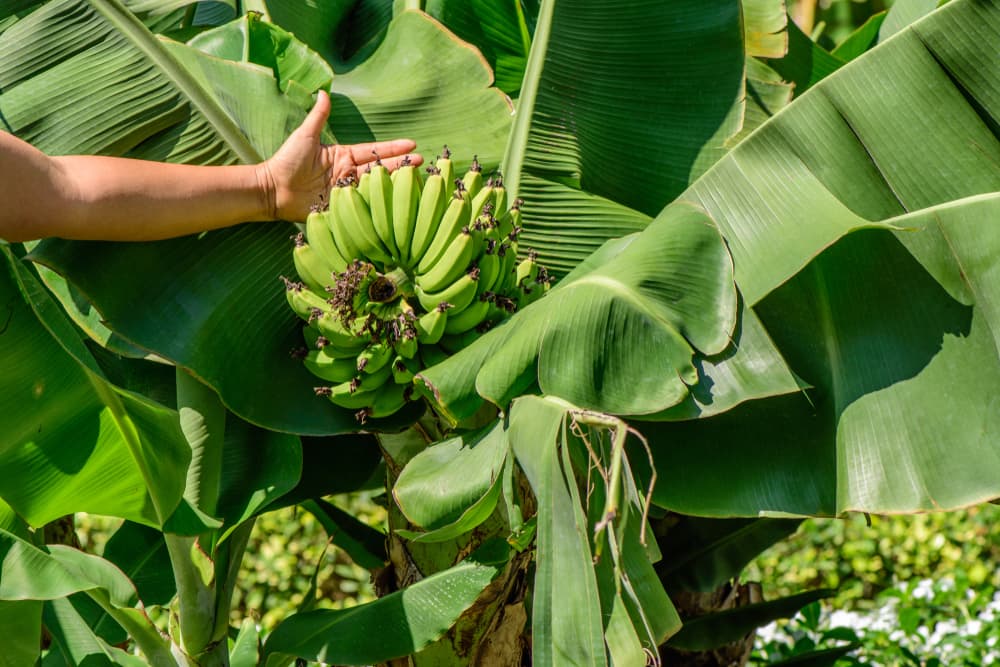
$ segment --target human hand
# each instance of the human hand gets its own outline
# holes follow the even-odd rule
[[[379,160],[390,171],[405,163],[419,166],[422,162],[421,156],[407,153],[417,146],[413,141],[406,139],[350,145],[326,145],[321,143],[320,136],[330,111],[330,101],[326,91],[320,91],[315,104],[305,120],[288,138],[273,156],[258,166],[258,178],[270,217],[292,221],[304,221],[313,206],[321,204],[339,179],[357,176],[358,168]]]

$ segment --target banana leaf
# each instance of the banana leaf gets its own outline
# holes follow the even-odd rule
[[[711,222],[700,209],[681,203],[668,207],[643,233],[608,243],[576,268],[547,295],[489,332],[468,348],[418,375],[433,395],[440,412],[456,422],[473,414],[485,398],[502,409],[537,382],[543,393],[557,395],[588,409],[663,420],[682,415],[712,414],[751,398],[795,392],[800,386],[757,321],[742,306],[731,279],[731,258]]]
[[[115,646],[93,629],[92,625],[83,617],[67,597],[46,602],[44,607],[43,620],[54,644],[62,654],[70,667],[80,667],[95,663],[123,667],[146,667],[149,663],[140,657],[129,653]]]
[[[990,436],[999,425],[992,389],[1000,379],[997,339],[997,220],[1000,216],[999,70],[980,66],[984,45],[1000,45],[1000,4],[957,0],[924,18],[815,86],[723,159],[684,195],[705,206],[720,228],[734,257],[737,284],[791,369],[811,390],[744,404],[727,413],[698,421],[641,427],[652,445],[659,477],[655,501],[684,513],[725,516],[779,513],[835,515],[846,511],[903,512],[948,509],[986,501],[1000,494],[1000,458]],[[832,221],[852,216],[884,223],[886,229],[855,232],[842,238]],[[804,271],[792,266],[806,259]]]
[[[785,0],[741,0],[742,15],[744,27],[747,55],[764,58],[780,58],[787,52],[789,39],[788,34],[788,18]]]
[[[543,392],[569,397],[585,406],[628,415],[649,407],[648,419],[674,422],[640,427],[651,441],[660,478],[655,493],[657,503],[684,513],[709,516],[754,516],[762,513],[834,515],[845,511],[896,512],[950,508],[981,502],[1000,495],[998,460],[988,442],[998,416],[988,388],[998,381],[995,238],[999,187],[1000,70],[980,66],[983,44],[1000,44],[1000,5],[956,0],[819,83],[768,121],[716,164],[634,240],[613,241],[585,261],[547,296],[457,355],[422,374],[448,415],[471,415],[484,397],[502,407],[537,382]],[[597,337],[567,296],[592,273],[649,284],[640,258],[644,248],[657,257],[672,243],[685,247],[665,222],[680,204],[701,208],[721,233],[733,261],[740,308],[731,346],[687,357],[697,376],[683,375],[672,409],[661,394],[657,413],[655,389],[677,377],[660,366],[674,351],[645,341],[646,328],[602,337],[604,353],[583,355]],[[642,367],[610,374],[616,355],[645,354]],[[682,317],[683,325],[708,324],[704,307]],[[628,319],[622,314],[608,319],[602,331],[618,331]],[[597,386],[604,394],[599,402],[587,393]],[[587,302],[587,312],[610,296]],[[554,331],[567,343],[552,346]],[[716,335],[730,331],[717,320]]]
[[[6,601],[0,602],[0,627],[4,628],[5,634],[3,651],[0,655],[0,667],[17,667],[33,664],[39,655],[42,636],[42,602],[33,600],[12,602]]]
[[[503,567],[507,559],[507,545],[498,540],[485,544],[452,568],[438,572],[407,587],[372,602],[341,610],[322,609],[293,615],[278,625],[264,644],[264,665],[278,665],[290,656],[345,665],[366,665],[412,654],[440,638],[477,597]]]
[[[584,0],[542,2],[517,111],[503,163],[508,190],[525,200],[521,247],[537,249],[541,261],[557,276],[565,275],[606,240],[641,230],[698,175],[725,153],[725,141],[742,128],[746,52],[738,1],[707,4],[693,0],[675,1],[639,0],[623,4]]]
[[[159,527],[170,518],[180,503],[191,453],[180,429],[176,412],[109,384],[68,319],[32,275],[27,265],[14,257],[9,247],[4,245],[0,291],[6,314],[0,349],[6,374],[0,394],[0,465],[6,473],[0,479],[0,497],[30,524],[39,526],[64,515],[80,511],[116,516]]]
[[[79,1],[50,2],[17,19],[0,37],[0,108],[6,128],[51,153],[92,152],[182,162],[209,163],[255,162],[273,151],[306,114],[304,107],[281,92],[271,71],[252,64],[211,58],[196,49],[153,36],[115,0]],[[50,239],[36,246],[31,257],[64,275],[118,335],[187,369],[218,392],[226,406],[247,421],[276,430],[312,434],[347,432],[358,428],[352,415],[312,396],[312,377],[286,354],[301,343],[297,321],[284,302],[279,275],[293,275],[288,237],[294,228],[283,224],[243,226],[206,235],[150,244],[77,243]],[[498,163],[509,121],[510,103],[490,85],[492,75],[472,49],[456,42],[438,24],[411,11],[398,17],[380,49],[367,62],[334,81],[330,140],[352,142],[409,135],[432,152],[447,143],[467,162],[477,153],[484,163]],[[81,310],[68,298],[62,302],[71,314]],[[252,312],[252,336],[241,326]],[[235,358],[252,359],[253,363],[231,363]]]
[[[836,592],[831,589],[817,589],[790,596],[734,608],[708,614],[687,621],[682,629],[668,641],[668,646],[678,649],[692,651],[707,651],[737,641],[756,628],[767,624],[777,619],[792,617],[803,607],[817,600],[833,596]]]
[[[538,10],[538,1],[524,2],[520,0],[435,0],[426,0],[423,8],[429,15],[439,20],[459,37],[475,45],[495,72],[497,87],[512,97],[516,97],[520,91],[531,43],[531,36]]]
[[[37,600],[58,601],[74,593],[83,592],[90,596],[129,633],[152,664],[171,664],[169,642],[164,639],[138,603],[135,588],[125,575],[108,561],[72,548],[60,545],[51,545],[42,550],[4,531],[0,531],[0,600]],[[101,642],[94,636],[95,645]],[[74,608],[68,605],[67,613]],[[68,614],[69,620],[76,612]]]

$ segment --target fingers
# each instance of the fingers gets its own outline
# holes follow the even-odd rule
[[[382,164],[391,172],[406,164],[414,166],[418,166],[422,164],[423,160],[419,154],[409,154],[404,156],[387,159],[382,159]]]
[[[414,141],[407,139],[395,139],[397,140],[357,144],[344,147],[349,149],[355,163],[359,165],[374,161],[378,158],[383,160],[403,155],[413,150],[417,146]]]
[[[328,95],[325,91],[319,90],[316,101],[313,107],[297,131],[309,137],[318,139],[319,138],[329,116],[331,103]]]

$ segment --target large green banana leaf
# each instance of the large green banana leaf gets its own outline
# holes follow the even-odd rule
[[[706,419],[642,427],[652,442],[660,476],[656,501],[685,513],[726,516],[778,512],[833,514],[849,510],[889,512],[955,507],[1000,496],[1000,460],[988,445],[999,415],[988,387],[1000,381],[996,339],[995,245],[1000,168],[998,69],[982,66],[983,45],[1000,45],[1000,2],[955,1],[815,86],[723,158],[631,243],[613,242],[578,267],[559,288],[462,353],[423,374],[447,410],[458,418],[472,413],[482,396],[502,406],[538,381],[542,391],[571,397],[585,406],[625,414],[641,412],[639,397],[625,394],[624,406],[609,399],[620,384],[638,393],[672,378],[658,364],[675,353],[672,347],[648,345],[646,328],[623,329],[629,310],[608,318],[607,349],[583,356],[594,342],[581,305],[567,298],[577,282],[613,274],[617,283],[649,284],[640,248],[661,257],[673,228],[663,223],[677,206],[699,206],[716,225],[732,255],[742,308],[731,346],[720,352],[696,345],[696,379],[683,374],[682,403],[646,418],[670,420]],[[615,358],[632,350],[647,354],[646,372],[616,373]],[[684,314],[683,325],[706,324],[705,311]],[[668,282],[679,292],[704,288],[676,278]],[[554,331],[566,338],[558,345],[550,344]]]
[[[50,545],[43,550],[0,529],[0,601],[40,600],[58,601],[74,593],[84,592],[95,601],[127,631],[152,665],[171,665],[176,663],[170,656],[169,644],[146,614],[137,597],[136,590],[131,581],[109,561],[73,548],[61,545]],[[82,628],[86,625],[74,617],[74,624]],[[98,637],[92,637],[96,649],[100,651]]]
[[[460,37],[477,46],[496,73],[497,86],[514,98],[519,93],[522,82],[531,44],[531,37],[539,8],[538,0],[428,0],[422,4],[424,11],[440,21]]]
[[[725,141],[741,129],[746,61],[740,5],[736,0],[708,4],[695,0],[674,1],[638,0],[624,4],[590,0],[553,0],[542,3],[504,165],[508,188],[525,200],[523,246],[537,249],[543,262],[558,276],[568,272],[606,240],[639,230],[698,175],[725,153]]]
[[[697,208],[679,204],[668,208],[643,233],[609,244],[574,270],[547,295],[509,321],[496,327],[469,349],[425,371],[420,377],[430,388],[443,412],[457,422],[473,414],[481,403],[475,392],[502,408],[536,381],[544,393],[560,396],[581,407],[618,414],[650,414],[670,408],[685,399],[699,375],[692,357],[720,355],[729,347],[738,312],[731,257],[710,218]],[[781,389],[764,393],[781,393],[797,388],[788,374]],[[773,379],[769,374],[754,379],[759,386]]]
[[[711,419],[643,428],[652,444],[660,477],[656,498],[661,504],[694,514],[725,515],[777,512],[833,514],[851,510],[881,512],[948,509],[1000,496],[1000,455],[994,443],[1000,417],[994,390],[1000,380],[996,278],[1000,232],[1000,69],[986,65],[983,57],[1000,49],[1000,2],[956,0],[848,64],[790,105],[693,185],[683,197],[702,204],[718,224],[734,256],[737,283],[791,367],[813,390],[750,403]],[[899,230],[855,232],[829,248],[840,233],[835,220],[879,220]]]
[[[121,517],[154,526],[162,526],[180,504],[191,452],[178,425],[177,413],[110,384],[68,320],[23,264],[4,246],[0,296],[5,315],[0,338],[0,354],[5,372],[0,389],[0,469],[0,496],[28,523],[38,526],[71,512],[84,511]]]
[[[20,17],[4,7],[0,12],[7,28],[0,36],[0,112],[6,128],[52,153],[93,152],[181,162],[222,163],[255,161],[271,153],[304,116],[305,108],[278,89],[273,72],[257,65],[211,58],[192,48],[155,37],[114,0],[53,0]],[[211,234],[152,244],[74,243],[49,239],[35,248],[33,257],[66,276],[117,334],[186,368],[219,392],[226,406],[250,422],[278,430],[323,434],[354,430],[353,416],[311,396],[311,376],[286,353],[299,343],[298,325],[284,301],[279,275],[293,275],[287,238],[294,229],[282,224],[248,225]],[[409,135],[431,153],[447,142],[464,161],[478,153],[485,164],[498,162],[509,121],[509,102],[495,89],[479,55],[422,15],[408,11],[396,19],[381,48],[366,63],[333,82],[332,138],[347,142]],[[80,309],[68,298],[63,304],[71,313]]]

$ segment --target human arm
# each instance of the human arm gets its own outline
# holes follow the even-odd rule
[[[380,158],[393,169],[415,145],[409,139],[349,146],[320,144],[320,134],[330,110],[329,97],[321,91],[310,114],[271,158],[257,165],[207,166],[184,165],[100,156],[49,156],[7,133],[0,133],[0,238],[13,242],[55,236],[72,239],[136,241],[164,239],[256,220],[304,220],[311,205],[319,203],[338,179],[354,173],[357,167]],[[412,163],[420,164],[420,156],[408,156]]]

